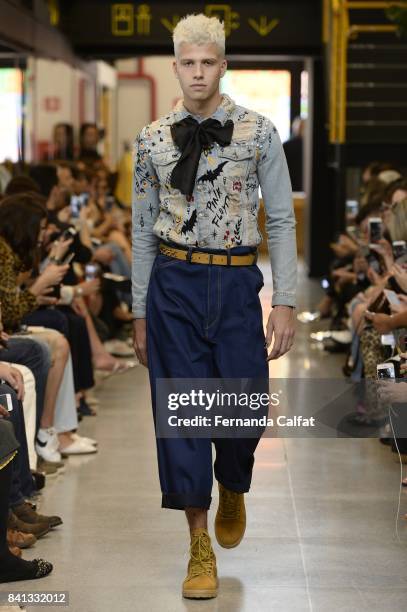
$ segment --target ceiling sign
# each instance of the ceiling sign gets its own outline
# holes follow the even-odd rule
[[[318,50],[321,43],[321,2],[311,0],[307,2],[288,0],[276,2],[237,2],[228,4],[216,3],[208,4],[197,2],[152,2],[148,3],[132,2],[106,2],[102,0],[67,1],[61,0],[61,26],[67,34],[77,50],[84,53],[113,53],[120,54],[139,50],[160,53],[172,51],[172,31],[181,18],[189,14],[201,12],[209,16],[216,16],[224,23],[228,53],[263,50],[291,53],[300,52],[306,53]]]

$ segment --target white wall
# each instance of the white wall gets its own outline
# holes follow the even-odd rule
[[[110,113],[111,121],[109,138],[111,146],[110,161],[113,167],[122,155],[124,141],[132,143],[142,127],[149,123],[152,119],[150,111],[151,101],[151,87],[148,79],[120,79],[120,73],[136,73],[138,69],[137,59],[119,60],[114,67],[98,61],[93,67],[96,77],[94,81],[85,73],[61,62],[31,57],[28,62],[27,77],[26,139],[26,157],[28,161],[35,159],[35,144],[39,142],[51,142],[53,126],[59,122],[67,122],[73,124],[77,136],[80,122],[79,111],[79,93],[81,80],[85,79],[84,120],[100,122],[100,97],[104,88],[110,92]],[[172,56],[152,56],[144,58],[143,66],[144,73],[152,76],[156,84],[156,109],[157,118],[168,113],[182,94],[172,68]],[[47,100],[58,100],[59,108],[54,110],[44,108]]]
[[[47,142],[52,142],[53,127],[56,123],[63,122],[71,123],[78,133],[80,121],[80,83],[84,79],[84,121],[96,121],[95,83],[89,75],[62,62],[39,58],[29,58],[27,68],[26,134],[26,161],[36,160],[37,147],[38,143]]]
[[[127,141],[132,143],[141,129],[152,120],[150,113],[151,85],[147,79],[120,79],[120,73],[135,74],[139,66],[136,59],[116,61],[116,67],[118,71],[117,110],[117,133],[116,144],[117,158],[119,158],[123,150],[123,143]],[[144,58],[143,67],[143,73],[150,75],[156,80],[156,90],[157,118],[162,116],[169,112],[177,99],[181,96],[181,91],[172,69],[172,56],[157,57],[153,56]]]
[[[155,57],[147,57],[144,62],[145,66],[145,72],[154,76],[157,80],[157,111],[158,117],[165,115],[173,108],[174,104],[182,95],[178,82],[173,72],[172,64],[173,60],[173,56]]]

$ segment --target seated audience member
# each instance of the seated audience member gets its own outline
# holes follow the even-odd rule
[[[100,138],[100,133],[95,123],[82,123],[80,130],[80,146],[78,159],[88,164],[102,159],[102,156],[98,153],[97,148]]]
[[[47,576],[53,569],[52,564],[39,558],[32,561],[27,561],[19,558],[20,550],[15,547],[10,551],[7,539],[7,530],[8,522],[13,463],[19,448],[19,444],[15,437],[13,427],[10,421],[9,412],[0,404],[0,583],[41,578]],[[13,408],[17,401],[15,394],[10,387],[4,385],[0,387],[0,394],[6,393],[12,396]]]
[[[32,276],[32,271],[38,264],[38,248],[41,243],[46,224],[46,210],[38,196],[27,194],[20,194],[4,199],[0,205],[0,257],[3,265],[0,270],[0,293],[3,321],[6,331],[11,332],[18,328],[23,317],[44,304],[56,304],[57,299],[48,296],[50,289],[61,281],[69,266],[51,264],[29,284]],[[68,343],[62,335],[58,335],[56,342],[57,347],[53,356],[53,362],[47,382],[44,407],[41,418],[41,425],[37,435],[37,451],[46,461],[59,462],[61,458],[57,447],[68,454],[74,441],[69,431],[57,433],[54,428],[56,400],[70,354]],[[76,416],[72,423],[72,429],[76,428],[77,422]],[[94,448],[89,445],[88,452],[94,452]],[[25,285],[24,289],[20,290],[20,285]]]
[[[52,147],[49,158],[56,160],[60,160],[73,161],[74,157],[74,135],[73,126],[68,123],[59,123],[54,126]]]

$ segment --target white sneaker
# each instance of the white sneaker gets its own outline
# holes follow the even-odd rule
[[[90,445],[97,446],[98,446],[98,441],[97,441],[94,439],[88,437],[80,436],[79,434],[75,433],[71,433],[71,437],[74,441],[78,440]]]
[[[57,433],[55,429],[51,427],[47,429],[39,429],[37,435],[35,442],[35,448],[37,453],[40,457],[46,461],[53,462],[57,462],[61,461],[61,455],[58,450],[59,443]]]
[[[87,444],[81,439],[79,440],[75,440],[69,445],[61,450],[62,456],[73,455],[79,455],[95,453],[97,452],[97,448],[91,444]]]

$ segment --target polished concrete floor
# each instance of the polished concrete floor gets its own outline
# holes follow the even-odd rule
[[[54,590],[69,591],[72,612],[193,612],[198,611],[247,612],[326,612],[407,609],[407,522],[401,517],[395,530],[399,496],[400,470],[388,449],[371,439],[263,439],[258,449],[251,493],[246,498],[248,521],[246,535],[238,549],[224,550],[215,543],[221,589],[217,599],[205,602],[183,600],[180,591],[188,559],[188,542],[185,518],[180,511],[161,510],[147,372],[140,366],[131,372],[104,382],[97,391],[101,404],[97,418],[87,417],[80,432],[96,437],[100,444],[99,455],[68,460],[65,473],[50,481],[42,498],[41,512],[63,515],[64,525],[42,539],[25,557],[43,556],[55,563],[54,573],[42,582],[14,584],[13,590]],[[297,343],[291,353],[272,365],[270,375],[284,377],[340,377],[343,355],[330,355],[310,345],[308,334],[312,328],[298,324]],[[320,294],[318,283],[308,280],[301,268],[299,290],[299,309],[312,307]],[[263,263],[267,283],[261,294],[265,313],[271,297],[267,264]],[[407,513],[407,493],[401,492],[400,515]],[[211,533],[217,502],[216,487],[210,517]]]

